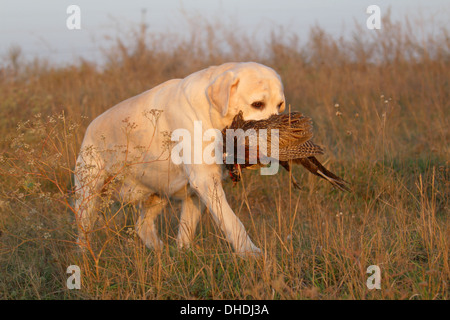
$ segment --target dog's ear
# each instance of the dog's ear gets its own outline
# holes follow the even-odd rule
[[[224,117],[229,113],[230,101],[231,96],[236,92],[239,81],[239,78],[231,71],[226,71],[213,80],[213,81],[207,88],[206,93],[210,102],[222,115]]]

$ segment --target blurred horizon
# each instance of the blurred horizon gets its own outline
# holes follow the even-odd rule
[[[81,30],[69,31],[66,26],[68,0],[43,0],[33,4],[21,0],[0,5],[0,186],[0,300],[12,299],[207,300],[357,300],[449,300],[450,294],[449,234],[450,128],[450,35],[448,25],[448,5],[440,1],[380,1],[322,1],[312,3],[262,0],[217,2],[169,0],[152,9],[141,0],[116,3],[77,1],[81,9]],[[274,69],[282,80],[287,112],[298,111],[314,120],[314,139],[326,152],[319,158],[325,167],[350,183],[352,192],[341,193],[298,166],[273,176],[263,176],[254,170],[242,170],[242,180],[235,186],[230,178],[222,181],[227,201],[264,255],[253,262],[238,258],[209,212],[203,213],[190,250],[175,249],[182,203],[170,199],[156,223],[165,248],[156,253],[148,250],[135,231],[139,207],[127,197],[112,198],[116,190],[124,185],[133,165],[165,160],[163,154],[154,160],[145,156],[156,138],[167,146],[168,131],[157,130],[157,111],[174,102],[169,98],[141,99],[139,110],[110,123],[119,142],[80,147],[91,120],[119,103],[171,79],[182,78],[204,68],[230,61],[256,61]],[[99,173],[84,181],[92,200],[98,203],[98,223],[83,255],[78,246],[79,207],[75,207],[75,178],[92,170]],[[66,268],[70,265],[83,266],[83,290],[68,290]],[[368,290],[365,274],[369,265],[382,265],[382,290]],[[380,6],[382,21],[381,30],[368,30],[366,8],[374,3]],[[75,169],[80,154],[96,160],[84,168]],[[132,137],[147,135],[148,143],[131,148]],[[104,166],[97,156],[111,158],[111,165]],[[302,190],[294,190],[291,181],[294,175]],[[212,198],[221,181],[213,180]],[[198,116],[195,97],[189,102]],[[196,97],[206,94],[204,82]],[[179,107],[180,115],[194,120]],[[106,138],[99,129],[98,142]],[[183,94],[180,87],[172,93]],[[174,180],[167,174],[167,183]]]
[[[128,34],[141,25],[145,25],[148,33],[155,35],[169,35],[180,38],[192,37],[198,28],[213,27],[217,24],[224,28],[241,33],[262,45],[274,33],[298,37],[301,43],[308,39],[311,30],[318,26],[326,33],[336,38],[343,37],[352,37],[356,31],[359,36],[368,37],[374,32],[383,32],[383,25],[380,31],[368,30],[365,25],[368,15],[365,8],[374,3],[380,7],[382,20],[389,13],[392,21],[404,24],[407,18],[412,25],[413,31],[418,37],[448,29],[448,19],[450,4],[442,0],[418,1],[363,1],[349,0],[341,1],[323,0],[312,3],[304,1],[298,2],[284,0],[274,1],[269,0],[257,1],[211,1],[201,0],[191,1],[169,0],[153,5],[147,1],[137,0],[110,3],[103,0],[94,3],[82,0],[76,2],[81,10],[81,30],[67,30],[66,19],[70,16],[65,12],[68,6],[75,3],[68,1],[43,0],[38,2],[18,1],[2,4],[0,12],[0,62],[10,57],[11,51],[20,48],[21,57],[28,61],[35,58],[46,59],[55,64],[65,64],[77,62],[80,58],[97,63],[104,63],[104,50],[110,47],[117,38],[128,38]]]

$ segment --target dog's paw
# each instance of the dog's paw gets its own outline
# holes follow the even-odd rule
[[[260,249],[255,246],[248,250],[243,250],[238,252],[237,254],[241,257],[245,259],[258,259],[263,257],[263,253]]]

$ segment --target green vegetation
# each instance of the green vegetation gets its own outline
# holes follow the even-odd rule
[[[375,31],[372,39],[336,40],[315,27],[306,44],[300,46],[297,38],[279,33],[261,45],[227,27],[204,25],[187,40],[165,35],[152,35],[142,28],[133,33],[128,45],[121,40],[105,52],[106,65],[100,66],[83,60],[68,66],[53,66],[46,61],[20,62],[20,53],[11,55],[10,64],[0,71],[0,299],[351,299],[449,299],[449,190],[450,38],[446,31],[426,39],[416,39],[413,32],[386,20],[382,34]],[[115,104],[171,78],[183,77],[197,70],[227,61],[257,61],[272,67],[281,75],[290,109],[300,111],[314,119],[315,142],[327,149],[321,160],[328,168],[351,183],[352,193],[342,193],[298,167],[294,171],[304,188],[300,191],[292,189],[286,171],[274,176],[261,176],[251,171],[245,172],[242,182],[233,188],[231,181],[224,181],[228,199],[255,242],[265,252],[262,259],[246,260],[236,257],[207,212],[203,215],[192,250],[178,251],[175,242],[180,204],[173,202],[159,218],[161,237],[166,244],[162,252],[149,251],[134,233],[135,208],[125,203],[116,203],[104,209],[104,220],[95,232],[94,251],[82,254],[76,246],[76,226],[73,210],[73,169],[84,131],[91,120]],[[73,263],[81,267],[82,290],[68,290],[66,268]],[[381,290],[368,290],[366,268],[377,264],[381,269]]]

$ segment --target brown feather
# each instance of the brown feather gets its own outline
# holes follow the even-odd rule
[[[234,117],[230,126],[223,129],[222,133],[226,141],[226,129],[241,129],[245,131],[253,129],[257,135],[261,129],[267,129],[267,156],[270,157],[272,153],[270,147],[272,139],[276,139],[271,134],[271,129],[278,129],[278,158],[281,164],[286,170],[290,171],[290,162],[300,164],[312,173],[326,180],[341,190],[349,191],[347,182],[326,169],[314,156],[319,155],[324,153],[322,148],[311,141],[313,134],[312,122],[310,118],[304,116],[298,112],[281,115],[273,115],[264,120],[253,120],[245,121],[241,112]],[[240,159],[246,163],[238,165],[242,168],[256,167],[250,163],[251,156],[255,156],[259,164],[259,144],[255,148],[251,148],[248,138],[238,140],[235,136],[234,147],[235,145],[234,156],[237,164],[237,152],[239,145],[244,144],[245,150],[245,159]],[[232,178],[235,182],[241,180],[234,164],[226,164]],[[291,179],[295,187],[300,188],[292,174]],[[225,150],[226,142],[224,146],[224,154]]]

